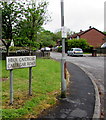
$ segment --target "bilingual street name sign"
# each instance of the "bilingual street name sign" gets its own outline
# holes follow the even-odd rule
[[[33,67],[36,66],[36,56],[16,56],[14,57],[6,57],[6,66],[7,70],[9,70],[21,68]]]

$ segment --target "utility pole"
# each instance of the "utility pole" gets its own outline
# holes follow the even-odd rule
[[[62,52],[61,65],[61,98],[66,98],[66,86],[65,73],[65,68],[64,70],[65,66],[65,60],[66,62],[65,57],[65,43],[64,30],[64,0],[61,0],[61,21],[62,35]]]

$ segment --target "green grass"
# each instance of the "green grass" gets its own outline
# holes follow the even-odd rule
[[[9,75],[10,71],[7,71],[6,68],[5,61],[2,61],[2,78],[6,79],[4,80],[6,81],[2,81],[2,103],[3,109],[2,114],[3,118],[27,118],[31,117],[32,118],[36,118],[38,114],[43,110],[41,109],[45,109],[56,103],[56,96],[59,94],[60,90],[60,63],[51,59],[37,59],[37,63],[36,64],[37,66],[32,68],[32,96],[29,96],[28,93],[28,73],[29,69],[28,68],[18,69],[14,69],[13,72],[13,80],[14,98],[14,103],[11,107],[9,104],[9,82]]]

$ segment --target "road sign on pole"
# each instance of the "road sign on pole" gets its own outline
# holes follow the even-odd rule
[[[67,31],[66,27],[63,26],[62,29],[62,38],[67,38]]]
[[[32,67],[35,67],[36,65],[36,56],[16,56],[12,57],[6,57],[6,64],[7,70],[10,70],[10,103],[12,106],[13,102],[13,69],[24,68],[30,67],[29,68],[29,95],[32,95]]]

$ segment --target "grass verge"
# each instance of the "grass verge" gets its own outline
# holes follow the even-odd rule
[[[14,97],[14,104],[10,106],[9,103],[10,96],[9,95],[9,71],[6,70],[6,68],[5,61],[2,61],[2,81],[1,80],[0,82],[2,82],[2,116],[4,118],[36,118],[39,113],[43,110],[47,108],[48,108],[56,103],[56,97],[60,92],[60,63],[51,59],[37,59],[37,66],[32,68],[32,96],[29,96],[28,93],[28,68],[18,69],[13,70],[13,79]]]

